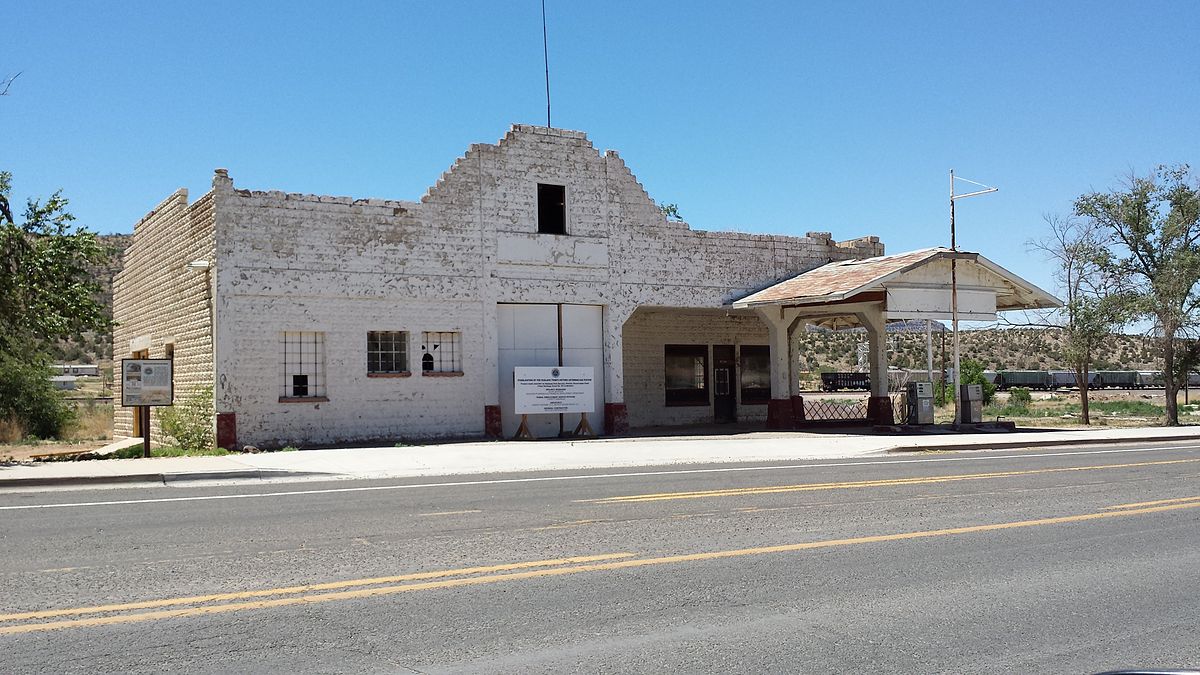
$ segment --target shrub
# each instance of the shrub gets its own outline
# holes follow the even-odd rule
[[[984,405],[990,404],[994,397],[996,389],[995,385],[987,381],[983,373],[984,369],[981,363],[973,359],[962,359],[961,362],[962,373],[960,378],[962,384],[977,384],[982,386],[983,401]]]
[[[23,360],[11,354],[0,352],[0,419],[7,420],[6,425],[18,426],[30,435],[39,438],[55,438],[74,420],[74,411],[51,382],[52,371],[40,358],[35,360]]]
[[[1009,405],[1026,407],[1031,404],[1032,400],[1031,392],[1028,388],[1020,387],[1015,387],[1010,390],[1009,397]]]
[[[213,387],[206,387],[182,403],[164,409],[160,416],[161,427],[165,435],[174,440],[184,452],[195,452],[213,448],[215,444]]]

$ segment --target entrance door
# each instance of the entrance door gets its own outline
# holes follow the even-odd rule
[[[735,368],[735,347],[731,345],[713,345],[713,380],[714,420],[719,423],[736,422],[736,395],[734,385],[736,373]]]

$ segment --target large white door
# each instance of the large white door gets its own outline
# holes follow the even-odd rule
[[[589,421],[595,433],[603,433],[603,388],[602,307],[596,305],[517,304],[498,304],[498,328],[500,403],[504,437],[511,437],[516,433],[520,420],[514,409],[513,368],[520,366],[592,366],[595,371],[597,412],[589,415]],[[529,415],[529,428],[538,438],[554,438],[560,433],[560,415]],[[579,420],[579,414],[562,415],[561,427],[568,432],[573,431]],[[560,307],[562,324],[561,343],[559,329]]]
[[[562,305],[562,332],[563,366],[585,366],[594,368],[596,410],[588,415],[590,426],[597,435],[605,433],[603,426],[604,380],[602,305]],[[564,415],[564,427],[567,432],[573,431],[577,426],[580,416],[576,414]]]

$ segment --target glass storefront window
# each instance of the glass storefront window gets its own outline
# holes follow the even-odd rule
[[[666,405],[670,406],[697,405],[709,405],[708,378],[708,345],[664,345]]]

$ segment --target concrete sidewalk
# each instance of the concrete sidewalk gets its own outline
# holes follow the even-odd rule
[[[1200,440],[1200,426],[1195,427],[1073,430],[977,434],[895,435],[852,433],[759,432],[720,436],[688,436],[554,440],[531,442],[501,441],[434,444],[399,447],[333,449],[219,456],[50,462],[31,465],[0,466],[0,490],[12,490],[51,486],[108,486],[138,484],[167,484],[184,481],[340,479],[389,478],[673,465],[848,458],[903,451],[1023,448],[1088,444]]]

